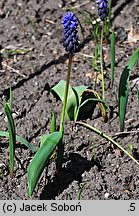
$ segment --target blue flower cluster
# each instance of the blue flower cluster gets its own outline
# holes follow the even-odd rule
[[[73,53],[77,51],[79,46],[78,40],[77,29],[78,23],[77,19],[74,14],[75,13],[73,13],[69,11],[63,16],[62,22],[63,26],[63,31],[64,29],[63,34],[64,32],[63,37],[63,45],[65,48],[67,52]]]
[[[99,15],[101,20],[103,21],[106,16],[107,18],[108,14],[108,0],[96,0],[95,2],[98,6],[98,15]]]

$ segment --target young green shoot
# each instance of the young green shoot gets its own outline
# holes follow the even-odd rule
[[[119,115],[120,127],[120,131],[124,131],[124,126],[126,111],[127,104],[128,100],[129,90],[129,82],[130,74],[134,66],[137,62],[139,59],[139,48],[137,48],[130,58],[127,64],[122,73],[120,78],[119,89],[118,97],[119,101]]]
[[[110,57],[111,71],[111,87],[113,87],[114,79],[114,73],[115,59],[115,35],[114,30],[111,35],[110,42]]]
[[[12,115],[12,91],[10,87],[10,106],[7,106],[9,105],[5,102],[7,101],[4,101],[4,108],[7,118],[8,124],[9,140],[9,147],[10,163],[10,175],[12,179],[14,175],[14,162],[15,152],[16,138],[16,134],[14,121]]]
[[[85,182],[81,183],[81,186],[77,195],[77,200],[80,200],[81,198],[81,193],[82,193],[87,182],[86,180]]]

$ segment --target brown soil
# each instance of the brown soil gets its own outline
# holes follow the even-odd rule
[[[91,10],[92,2],[80,0],[72,3],[72,1],[50,0],[28,0],[30,1],[1,0],[0,5],[0,49],[17,48],[29,49],[27,53],[14,55],[1,52],[0,69],[0,130],[7,130],[7,124],[3,107],[3,99],[9,100],[9,87],[12,86],[13,94],[13,111],[15,118],[16,130],[17,134],[23,137],[36,146],[39,146],[40,136],[49,132],[51,118],[53,109],[57,112],[57,126],[59,123],[59,118],[61,111],[61,102],[51,94],[50,89],[62,79],[66,80],[68,54],[67,56],[61,42],[62,29],[61,26],[61,18],[70,5],[73,7],[80,21],[84,18],[78,11]],[[59,175],[55,177],[55,166],[54,162],[49,163],[47,179],[45,179],[45,171],[41,176],[36,188],[31,199],[77,199],[79,192],[84,182],[84,188],[81,194],[81,199],[139,199],[139,167],[131,159],[121,152],[111,144],[94,133],[83,127],[72,122],[67,122],[65,128],[65,152],[63,162],[63,168]],[[97,105],[92,116],[84,120],[86,121],[111,137],[120,131],[119,125],[117,95],[120,75],[129,58],[138,46],[138,43],[126,43],[128,34],[132,24],[136,30],[139,24],[138,19],[138,12],[139,4],[138,0],[117,0],[112,9],[112,27],[117,32],[116,41],[116,55],[114,88],[110,89],[110,75],[109,44],[104,44],[104,50],[108,57],[105,70],[106,92],[106,98],[110,106],[113,111],[109,123],[103,123],[99,108]],[[18,143],[16,148],[15,171],[15,176],[11,182],[9,174],[9,159],[8,140],[0,137],[0,199],[29,199],[27,195],[27,167],[34,154]],[[137,133],[139,126],[139,111],[136,88],[133,88],[133,82],[139,76],[138,73],[139,64],[136,64],[130,78],[130,91],[127,109],[125,127],[125,131],[137,131],[120,136],[118,136],[114,139],[124,148],[129,151],[128,144],[134,144],[134,155],[139,161],[139,133]],[[94,51],[94,45],[90,33],[90,26],[86,26],[85,39],[80,32],[81,47],[81,51],[75,55],[70,82],[72,86],[83,85],[89,85],[93,86],[92,80],[85,75],[92,72],[91,65],[84,59],[82,54],[92,55]],[[101,83],[99,82],[97,86],[97,90],[101,95]],[[96,149],[95,158],[93,155],[94,144]],[[81,3],[89,2],[82,6]]]

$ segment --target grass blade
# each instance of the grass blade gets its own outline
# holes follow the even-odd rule
[[[111,38],[110,42],[111,41],[110,45],[110,49],[111,63],[111,86],[113,86],[114,78],[114,73],[115,59],[115,34],[113,30],[111,37]]]
[[[39,149],[33,158],[29,166],[28,171],[28,195],[31,196],[35,187],[42,172],[46,165],[46,163],[49,159],[53,152],[55,148],[59,142],[62,136],[62,133],[59,132],[55,132],[51,134],[48,137]]]
[[[121,150],[128,156],[136,163],[139,165],[139,162],[131,155],[119,144],[116,142],[111,138],[105,134],[94,127],[86,123],[82,122],[76,122],[77,124],[82,125],[98,134],[99,135],[109,141],[115,145]]]
[[[9,107],[12,113],[12,107],[13,101],[12,90],[10,86],[10,102]]]
[[[138,107],[139,105],[139,92],[138,87],[136,87],[137,93]]]
[[[129,81],[130,73],[134,66],[137,62],[139,59],[139,48],[137,48],[135,52],[134,52],[130,58],[130,59],[127,64],[123,71],[120,79],[119,88],[119,96],[118,94],[119,102],[119,114],[120,126],[120,130],[123,131],[124,129],[124,125],[126,110],[127,103],[128,99],[129,89]]]
[[[87,182],[86,180],[85,182],[83,182],[79,191],[77,195],[77,200],[80,200],[81,196],[81,192],[82,193]]]
[[[14,121],[12,115],[12,113],[9,107],[5,101],[4,102],[4,107],[8,122],[9,139],[9,148],[10,154],[9,152],[10,156],[10,175],[12,179],[14,172],[14,163],[15,149],[16,139],[16,135]]]
[[[33,146],[33,145],[23,138],[17,135],[16,136],[16,140],[20,142],[20,143],[24,145],[32,151],[32,152],[36,152],[37,151],[37,147]],[[0,137],[5,137],[9,138],[9,132],[4,131],[0,131]]]
[[[38,148],[34,146],[26,140],[23,138],[17,135],[16,134],[16,138],[19,142],[23,144],[33,152],[36,152]]]

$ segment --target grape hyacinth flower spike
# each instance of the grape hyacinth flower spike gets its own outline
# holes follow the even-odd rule
[[[106,16],[107,18],[108,14],[108,0],[96,0],[95,2],[98,6],[98,15],[99,15],[101,20],[103,21]]]
[[[65,48],[65,49],[69,54],[68,68],[66,82],[65,90],[64,95],[62,110],[60,122],[60,128],[59,130],[62,134],[62,138],[58,145],[57,151],[57,155],[56,164],[57,173],[59,173],[62,167],[62,163],[64,150],[64,124],[65,114],[67,102],[69,85],[70,81],[70,77],[72,62],[73,57],[74,53],[78,50],[79,45],[77,31],[78,23],[77,19],[73,13],[69,11],[63,16],[62,22],[63,32],[63,45]]]
[[[77,19],[74,14],[75,13],[73,13],[69,11],[63,16],[62,22],[63,26],[63,45],[65,48],[67,52],[72,53],[76,52],[78,49],[79,44],[78,42],[78,38],[77,31],[78,23]]]

